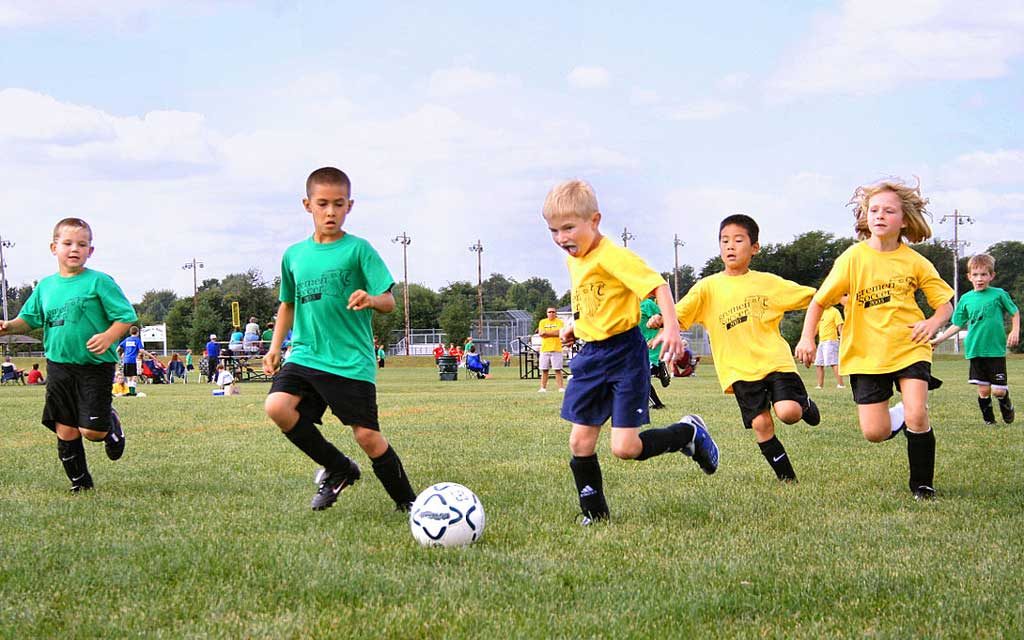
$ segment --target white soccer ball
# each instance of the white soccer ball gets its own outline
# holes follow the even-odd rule
[[[460,484],[444,482],[436,484],[426,489],[418,495],[410,510],[410,527],[414,538],[423,546],[436,546],[447,547],[464,546],[479,540],[485,528],[485,516],[482,503],[472,491]]]

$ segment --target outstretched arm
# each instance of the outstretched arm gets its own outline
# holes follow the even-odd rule
[[[940,344],[951,337],[962,329],[959,325],[951,324],[946,330],[937,335],[932,340],[931,338],[930,343],[933,347]]]
[[[381,313],[390,313],[394,310],[396,305],[393,294],[389,291],[376,296],[371,296],[364,290],[359,289],[353,292],[350,296],[347,307],[348,309],[357,311],[369,308]]]
[[[801,337],[794,351],[795,358],[809,368],[813,364],[816,352],[815,339],[818,324],[821,318],[823,311],[823,307],[812,299],[807,309]]]
[[[16,318],[13,320],[6,321],[0,320],[0,336],[6,335],[23,334],[28,332],[31,328],[22,318]]]
[[[1013,315],[1011,321],[1011,330],[1007,337],[1007,348],[1013,348],[1019,344],[1020,324],[1020,313],[1019,311]]]

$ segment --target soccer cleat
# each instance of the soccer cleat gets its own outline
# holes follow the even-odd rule
[[[583,527],[587,527],[597,523],[606,522],[609,520],[611,514],[607,513],[598,514],[592,513],[582,512],[576,515],[576,522]]]
[[[704,422],[699,416],[691,414],[683,417],[680,421],[691,425],[694,429],[693,440],[681,450],[686,455],[692,457],[706,474],[710,475],[715,473],[719,465],[719,449],[708,431]]]
[[[1003,421],[1007,424],[1013,423],[1015,418],[1015,410],[1008,396],[1004,396],[1004,398],[1000,398],[998,402]]]
[[[350,460],[350,468],[345,471],[338,471],[328,472],[322,479],[317,492],[312,499],[311,506],[312,510],[323,510],[328,508],[336,502],[338,495],[344,489],[350,486],[360,479],[361,473],[358,463]]]
[[[110,460],[117,460],[121,458],[124,452],[125,446],[125,438],[122,425],[116,410],[112,406],[111,415],[111,422],[109,431],[104,440],[105,451],[107,456]]]
[[[667,365],[663,362],[659,362],[656,366],[656,375],[660,382],[662,387],[668,387],[671,382],[671,377],[669,373]]]
[[[547,389],[543,387],[542,387],[537,390],[538,393],[546,393],[547,391]]]
[[[926,485],[919,485],[911,491],[915,500],[922,501],[931,500],[936,497],[936,492],[934,488]]]
[[[93,489],[94,485],[93,480],[88,472],[87,472],[78,478],[72,480],[72,485],[69,491],[73,494],[78,494]]]
[[[401,513],[406,513],[410,512],[413,502],[401,502],[395,503],[395,511]]]
[[[811,426],[816,426],[820,424],[821,418],[820,412],[816,404],[808,396],[806,405],[803,409],[803,413],[802,418],[804,422]]]

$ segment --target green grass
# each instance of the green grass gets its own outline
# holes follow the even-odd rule
[[[313,467],[261,413],[266,384],[244,384],[239,398],[211,398],[208,385],[148,386],[146,398],[115,400],[130,439],[124,460],[110,463],[99,444],[86,445],[97,490],[70,497],[50,432],[39,425],[43,388],[0,386],[0,637],[64,637],[412,637],[417,638],[758,637],[1024,637],[1024,433],[1020,425],[983,427],[963,359],[939,359],[934,369],[947,383],[931,400],[938,441],[937,501],[917,504],[907,491],[905,440],[871,445],[860,436],[849,391],[831,388],[815,393],[825,419],[820,427],[779,426],[801,483],[778,484],[739,417],[733,398],[720,394],[710,366],[660,392],[670,409],[652,414],[656,424],[690,411],[703,414],[722,450],[722,468],[709,478],[689,459],[675,453],[641,463],[613,460],[604,435],[600,452],[613,523],[583,529],[575,524],[576,500],[568,466],[567,425],[558,418],[559,393],[535,394],[536,381],[519,381],[516,369],[497,368],[495,379],[439,383],[433,370],[394,358],[382,373],[378,388],[382,423],[418,489],[442,480],[464,483],[481,496],[488,524],[482,541],[462,550],[422,549],[412,539],[405,516],[396,513],[346,429],[329,418],[326,434],[364,465],[364,479],[325,512],[310,512]],[[1024,380],[1024,359],[1009,363],[1011,382]]]

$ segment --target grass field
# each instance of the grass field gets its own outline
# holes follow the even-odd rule
[[[907,490],[905,440],[871,445],[860,436],[849,391],[830,388],[814,393],[824,416],[822,426],[793,425],[778,428],[801,482],[778,484],[740,420],[734,400],[721,394],[709,365],[694,379],[677,380],[661,394],[670,409],[652,414],[655,425],[692,411],[703,414],[723,453],[719,473],[706,477],[690,459],[674,453],[641,463],[613,460],[604,435],[600,452],[613,522],[584,529],[575,523],[576,496],[568,466],[567,427],[558,417],[559,393],[535,394],[536,381],[520,381],[515,369],[497,369],[494,379],[439,382],[432,368],[393,362],[379,377],[379,401],[384,431],[398,450],[417,489],[442,480],[464,483],[481,496],[488,524],[482,541],[462,550],[422,549],[412,539],[405,516],[396,512],[346,429],[329,418],[326,434],[363,465],[364,477],[327,512],[309,511],[314,466],[283,438],[261,412],[267,384],[243,384],[241,397],[211,398],[209,385],[147,386],[147,398],[115,399],[129,438],[127,452],[118,463],[107,460],[99,444],[86,445],[96,491],[71,497],[49,432],[38,424],[44,389],[4,385],[0,395],[0,636],[8,638],[183,637],[347,637],[432,638],[721,637],[1024,638],[1024,430],[1020,424],[983,427],[963,359],[938,360],[934,372],[947,383],[930,401],[938,442],[935,502],[917,503]],[[1024,381],[1024,359],[1009,362],[1010,381]]]

